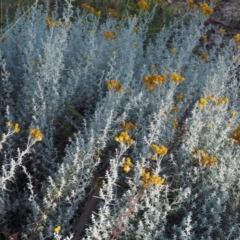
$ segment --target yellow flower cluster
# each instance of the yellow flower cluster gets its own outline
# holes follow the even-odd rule
[[[217,99],[213,102],[217,105],[221,105],[225,103],[226,104],[230,103],[229,102],[229,98],[223,98],[221,97]]]
[[[138,5],[138,7],[142,9],[144,11],[148,11],[150,7],[149,6],[147,2],[143,0],[140,0],[137,5]]]
[[[197,157],[200,155],[200,163],[204,165],[211,166],[209,165],[217,164],[217,162],[218,162],[216,157],[214,156],[208,156],[206,152],[207,151],[201,150],[195,150],[193,153],[194,156]]]
[[[117,136],[114,137],[114,140],[117,142],[121,143],[125,143],[129,145],[133,144],[134,142],[134,140],[130,138],[129,134],[125,131],[122,132]]]
[[[112,8],[108,9],[109,16],[114,18],[118,18],[119,16],[118,12],[114,9],[110,9]]]
[[[54,232],[57,233],[61,230],[61,226],[58,226],[54,228]]]
[[[133,165],[130,158],[128,156],[125,160],[125,161],[123,165],[123,171],[124,173],[128,173],[131,169]]]
[[[215,95],[210,94],[206,96],[207,100],[209,100],[209,101],[213,100],[214,96]]]
[[[34,128],[30,128],[30,134],[31,138],[32,138],[37,141],[41,141],[43,137],[43,135],[41,131]]]
[[[88,3],[84,3],[83,2],[82,7],[87,13],[94,13],[95,9],[87,4]]]
[[[233,131],[232,136],[232,137],[235,141],[235,143],[240,144],[240,123],[237,128]]]
[[[116,80],[110,80],[106,82],[108,89],[112,89],[114,91],[119,91],[117,92],[122,91],[123,91],[123,88],[120,82]]]
[[[185,94],[181,93],[177,96],[177,100],[180,101],[183,99],[184,95]]]
[[[55,27],[59,26],[59,22],[56,22],[52,20],[52,17],[49,17],[45,19],[45,23],[50,27]]]
[[[175,130],[178,126],[178,124],[179,124],[177,119],[173,119],[174,128]]]
[[[171,112],[174,113],[175,113],[179,112],[179,108],[177,106],[173,105],[172,106]]]
[[[240,33],[239,33],[235,35],[234,34],[234,38],[237,48],[240,49]]]
[[[190,9],[194,9],[194,1],[193,0],[189,0],[188,3],[188,5]]]
[[[101,15],[101,11],[98,11],[94,14],[98,17],[102,16]]]
[[[208,36],[204,35],[201,37],[203,41],[207,41],[207,37]]]
[[[221,33],[219,34],[225,34],[226,32],[227,31],[223,28],[220,28],[219,32]]]
[[[176,83],[182,82],[186,79],[185,78],[181,76],[176,73],[172,73],[170,76],[171,79]]]
[[[161,178],[154,174],[152,174],[144,168],[142,168],[142,175],[143,187],[147,188],[148,187],[151,185],[162,185],[164,183],[165,179],[163,178]]]
[[[177,50],[176,48],[172,48],[171,51],[171,52],[173,55],[176,54]]]
[[[133,130],[137,128],[137,125],[136,125],[131,122],[127,122],[123,121],[121,124],[122,128],[127,131],[129,130]]]
[[[108,31],[104,31],[104,35],[106,39],[116,39],[117,37],[115,33],[113,32]]]
[[[235,35],[234,34],[234,39],[235,41],[240,43],[240,33],[239,33]]]
[[[210,101],[211,101],[216,105],[228,104],[229,102],[229,98],[226,98],[220,97],[216,99],[214,99],[214,95],[207,95],[205,100],[205,98],[200,98],[199,101],[198,107],[201,109],[202,108],[209,103],[207,102]]]
[[[138,33],[138,28],[136,27],[134,27],[133,31],[134,33]]]
[[[151,146],[152,150],[158,154],[163,156],[167,154],[168,150],[164,145],[159,146],[156,144],[152,144]],[[156,155],[153,155],[152,159],[155,160]]]
[[[209,59],[209,55],[207,53],[203,53],[201,56],[201,60],[208,61]]]
[[[209,124],[210,129],[211,128],[215,125],[211,122]]]
[[[52,18],[51,17],[48,17],[45,19],[45,23],[48,25],[50,25],[51,21],[52,23]]]
[[[198,108],[200,109],[204,107],[204,106],[208,104],[207,100],[204,98],[200,98],[199,101]]]
[[[231,115],[234,117],[237,113],[237,111],[233,110],[231,111]]]
[[[200,3],[199,8],[200,11],[207,17],[208,17],[213,14],[213,9],[209,7],[210,6],[206,3]]]
[[[166,75],[162,75],[154,74],[153,75],[149,75],[144,77],[143,80],[145,83],[148,89],[152,91],[154,90],[156,84],[165,84],[166,82]]]
[[[12,123],[9,121],[8,120],[7,125],[8,127],[12,128],[14,132],[18,133],[20,131],[19,124],[17,123]]]
[[[45,20],[46,25],[48,25],[50,27],[54,27],[61,26],[65,28],[68,28],[69,26],[70,25],[59,22],[53,21],[52,17],[47,17]]]
[[[86,13],[90,14],[90,13],[94,14],[99,17],[100,17],[101,13],[101,11],[95,11],[94,7],[89,6],[87,3],[83,3],[82,6],[82,7],[85,11]]]

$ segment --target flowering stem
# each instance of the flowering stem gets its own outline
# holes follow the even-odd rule
[[[129,217],[130,214],[134,213],[134,212],[133,208],[136,203],[140,201],[142,196],[143,196],[144,190],[144,188],[140,193],[135,199],[136,200],[134,200],[130,202],[128,210],[123,217],[122,220],[120,220],[121,216],[119,216],[119,219],[116,225],[113,233],[110,237],[110,240],[113,240],[117,238],[117,236],[118,236],[123,232],[126,227],[126,226],[127,225],[123,226],[122,227],[123,223],[127,217]]]

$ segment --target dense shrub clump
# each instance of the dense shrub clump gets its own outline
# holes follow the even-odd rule
[[[189,0],[189,8],[183,16],[164,28],[151,41],[147,37],[149,24],[153,18],[158,4],[151,6],[145,0],[137,3],[141,14],[133,16],[126,11],[124,17],[116,18],[117,13],[112,11],[106,21],[100,22],[101,13],[86,5],[75,13],[67,0],[61,17],[56,10],[51,12],[41,6],[36,6],[12,28],[8,25],[2,34],[0,61],[1,72],[0,101],[1,106],[0,119],[0,230],[6,238],[15,233],[22,239],[73,239],[110,239],[236,239],[240,234],[239,222],[240,170],[239,75],[240,56],[239,51],[240,35],[236,34],[233,39],[225,40],[222,33],[213,47],[209,48],[204,41],[208,29],[203,22],[212,14],[213,8],[204,2],[198,6]],[[22,14],[19,8],[17,17]]]

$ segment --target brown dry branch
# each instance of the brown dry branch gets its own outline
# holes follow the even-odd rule
[[[72,240],[77,240],[81,239],[84,231],[86,227],[86,225],[90,220],[91,216],[93,212],[96,208],[98,201],[100,187],[96,187],[91,197],[90,198],[89,202],[88,202],[84,211],[80,217],[78,222],[75,228],[74,229],[74,236]]]

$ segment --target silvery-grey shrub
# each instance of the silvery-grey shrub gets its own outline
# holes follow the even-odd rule
[[[142,12],[132,18],[127,12],[125,20],[119,20],[109,17],[103,24],[96,15],[77,10],[74,14],[70,2],[66,1],[62,17],[53,12],[52,21],[62,23],[54,27],[45,23],[50,13],[44,7],[36,5],[23,17],[20,8],[15,15],[21,19],[11,28],[11,23],[1,32],[7,39],[1,42],[0,62],[1,66],[0,159],[0,229],[7,237],[19,231],[22,239],[71,239],[74,234],[74,229],[84,211],[89,207],[88,203],[95,188],[100,188],[96,208],[92,209],[91,221],[86,225],[81,238],[85,239],[238,239],[240,234],[239,222],[240,172],[239,164],[240,150],[232,136],[239,123],[239,53],[232,38],[227,44],[223,38],[210,49],[199,40],[209,29],[204,24],[205,17],[198,11],[187,11],[184,16],[159,31],[152,41],[147,40],[148,26],[154,15],[156,6],[149,12]],[[124,121],[133,123],[138,127],[129,133],[134,144],[114,141],[123,130],[120,124]],[[147,88],[143,78],[155,74],[166,75],[166,83],[154,85],[153,91]],[[144,186],[143,168],[155,175],[165,179],[163,184]],[[158,155],[155,160],[152,144],[163,145],[168,149],[167,154]],[[124,91],[115,91],[107,86],[108,80],[118,80]],[[43,135],[42,141],[37,141],[29,132],[30,128],[40,130]],[[127,157],[131,158],[132,165],[128,174],[122,170]],[[173,72],[185,78],[183,82],[175,82],[170,78]],[[117,39],[106,39],[104,31],[114,32]],[[83,119],[76,116],[67,106],[83,115]],[[203,164],[203,158],[213,160],[214,164]],[[15,132],[13,125],[19,123],[20,131]],[[201,98],[208,99],[206,104],[201,105]],[[200,57],[208,51],[208,58]],[[58,226],[62,226],[59,231],[53,230]],[[177,98],[182,93],[183,99]],[[173,123],[176,118],[178,125]],[[93,183],[94,179],[100,184]]]

